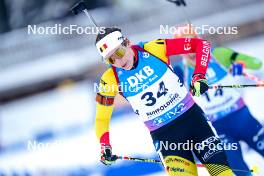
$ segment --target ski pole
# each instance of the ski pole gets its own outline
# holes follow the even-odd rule
[[[186,4],[185,0],[166,0],[169,2],[173,3],[177,6],[181,8],[182,12],[182,14],[183,14],[185,19],[189,25],[191,25],[191,21],[188,15],[187,14],[187,13],[184,8],[185,7],[188,5]]]
[[[98,26],[96,22],[92,16],[89,12],[87,8],[87,6],[86,6],[84,1],[80,1],[80,2],[74,5],[71,9],[72,13],[76,15],[80,13],[80,12],[84,12],[87,17],[89,17],[90,20],[95,27],[99,27]]]
[[[260,84],[264,83],[264,80],[263,80],[252,74],[251,74],[244,72],[242,74],[244,77],[249,79],[258,83],[262,83]],[[229,72],[232,73],[232,68],[229,68]],[[244,64],[242,61],[243,68],[244,66],[245,68],[245,62]],[[237,63],[235,62],[231,62],[233,63],[231,64],[235,63]],[[237,62],[238,63],[241,63],[241,62]]]
[[[91,14],[90,14],[84,1],[83,0],[81,1],[76,4],[71,8],[71,12],[75,15],[77,15],[82,12],[86,14],[85,15],[89,18],[90,22],[95,26],[93,27],[100,28],[97,24],[95,20]],[[103,57],[102,60],[103,62]]]
[[[261,79],[254,75],[244,72],[243,75],[244,76],[249,79],[261,84],[264,84],[264,80]]]
[[[162,163],[162,161],[153,159],[148,159],[138,158],[123,156],[118,156],[118,158],[116,159],[125,160],[133,161],[140,162],[155,163]],[[204,165],[202,164],[196,164],[197,167],[204,167]]]
[[[148,159],[138,158],[123,156],[118,156],[118,158],[116,159],[125,160],[132,161],[141,162],[156,163],[162,163],[162,161],[153,159]],[[259,167],[255,166],[253,167],[252,168],[252,169],[248,171],[247,170],[233,169],[232,170],[232,171],[245,172],[256,173],[258,172],[258,168]],[[202,168],[206,166],[202,164],[196,164],[197,167],[202,167]]]
[[[254,87],[264,87],[264,83],[260,83],[262,84],[252,84],[238,85],[213,85],[209,86],[209,89],[215,89],[230,88],[239,88]]]
[[[150,159],[137,158],[124,156],[118,156],[118,159],[123,160],[127,160],[140,162],[144,162],[157,163],[162,163],[160,160]]]

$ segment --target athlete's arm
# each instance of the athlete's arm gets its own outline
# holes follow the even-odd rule
[[[114,75],[113,70],[110,68],[105,72],[101,78],[99,87],[99,91],[96,96],[96,101],[97,103],[96,108],[95,127],[96,135],[100,143],[110,144],[109,133],[109,128],[110,120],[112,115],[113,109],[114,98],[116,95],[118,90],[117,88],[117,84]]]
[[[262,62],[260,59],[240,53],[228,48],[221,47],[217,47],[212,50],[212,53],[214,57],[215,57],[217,61],[228,69],[234,61],[235,62],[243,62],[245,67],[245,68],[249,69],[256,70],[260,69],[262,66]]]
[[[172,55],[185,54],[192,53],[196,53],[196,67],[195,65],[194,75],[199,74],[205,75],[208,65],[210,57],[210,44],[208,41],[197,38],[177,38],[175,39],[165,39],[166,44],[166,48],[165,50],[167,57],[168,57]]]
[[[110,143],[109,130],[111,115],[112,117],[114,99],[117,93],[118,88],[113,71],[110,67],[103,75],[100,81],[99,91],[96,96],[96,101],[97,103],[96,108],[96,112],[95,125],[96,135],[100,143],[101,147],[101,162],[106,165],[110,165],[116,161],[117,157],[117,156],[112,154],[112,148]]]

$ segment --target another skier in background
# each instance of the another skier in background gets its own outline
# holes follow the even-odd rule
[[[243,158],[239,141],[244,141],[253,149],[263,156],[264,156],[264,129],[262,124],[253,117],[239,92],[234,89],[210,89],[200,97],[193,97],[199,106],[201,106],[206,115],[216,129],[223,142],[232,146],[236,145],[238,150],[232,150],[230,147],[227,152],[229,163],[237,176],[251,176],[252,174],[248,172],[235,171],[235,169],[242,170],[250,170]],[[259,59],[240,53],[238,53],[230,49],[221,47],[211,49],[212,54],[209,63],[206,75],[209,85],[215,84],[218,85],[223,85],[234,84],[235,81],[234,76],[243,74],[244,67],[248,69],[256,70],[262,68],[262,63]],[[195,66],[195,57],[191,54],[181,56],[187,60],[188,70],[184,71],[184,67],[183,63],[174,66],[174,70],[177,75],[179,75],[182,81],[184,80],[184,72],[192,74]],[[179,27],[174,37],[175,38],[189,37],[190,38],[198,38],[194,29],[188,24],[187,26]],[[232,70],[230,74],[228,70]],[[190,78],[188,81],[190,84]]]

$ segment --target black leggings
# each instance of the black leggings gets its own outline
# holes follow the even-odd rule
[[[158,129],[151,133],[151,134],[156,150],[163,161],[163,164],[166,170],[169,175],[197,175],[197,170],[193,155],[194,154],[204,165],[210,174],[210,175],[217,176],[221,175],[226,176],[233,176],[232,171],[231,172],[224,150],[219,149],[222,145],[220,140],[218,136],[215,131],[206,119],[202,110],[198,105],[194,104],[187,112],[170,123]]]

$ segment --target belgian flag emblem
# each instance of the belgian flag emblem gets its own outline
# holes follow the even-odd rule
[[[105,44],[104,44],[100,47],[100,51],[103,52],[107,49],[107,45]]]

